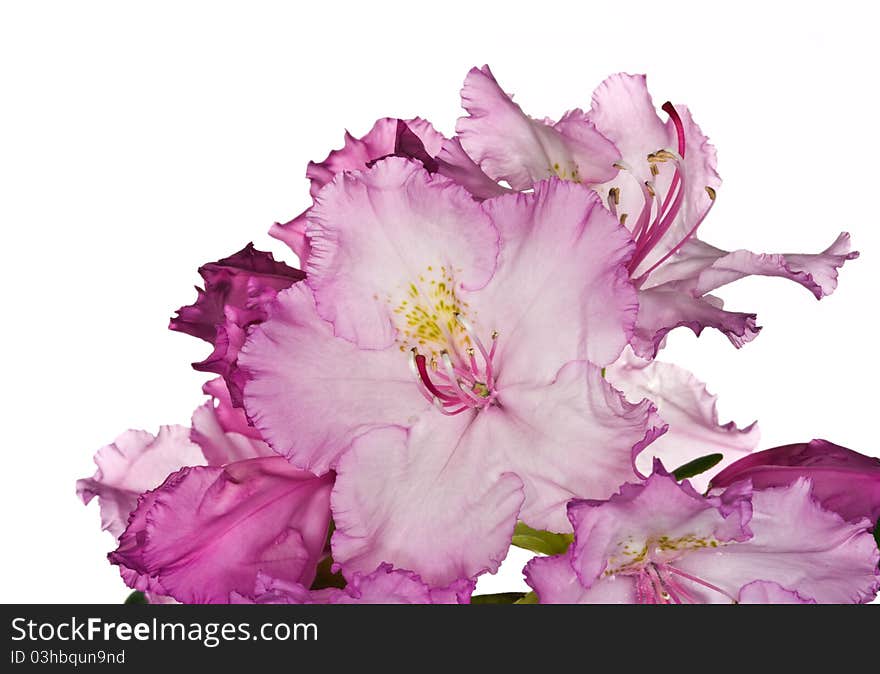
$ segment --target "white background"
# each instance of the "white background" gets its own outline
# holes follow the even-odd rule
[[[686,102],[719,150],[723,187],[702,236],[717,246],[775,252],[817,252],[845,228],[863,256],[843,269],[838,293],[818,304],[809,292],[781,279],[747,279],[720,292],[732,309],[757,311],[765,330],[738,353],[719,334],[676,331],[663,357],[688,367],[720,394],[724,420],[762,421],[763,447],[823,437],[869,454],[880,454],[877,437],[877,261],[880,254],[878,107],[877,11],[873,3],[738,3],[728,10],[707,2],[475,2],[153,2],[107,2],[4,2],[0,11],[0,226],[2,233],[2,501],[3,543],[0,558],[0,602],[118,602],[128,593],[105,558],[113,539],[100,530],[96,503],[85,509],[74,495],[74,480],[93,473],[92,453],[129,426],[155,431],[161,423],[187,423],[205,378],[187,365],[206,356],[206,344],[165,329],[172,310],[193,300],[197,265],[234,252],[250,240],[292,262],[294,257],[265,233],[272,221],[289,219],[309,204],[304,166],[340,145],[344,127],[360,136],[378,116],[424,116],[449,135],[460,113],[458,91],[469,67],[489,62],[500,82],[534,116],[557,116],[570,107],[589,106],[591,90],[613,71],[647,72],[655,101]],[[524,556],[518,555],[481,589],[516,589]]]

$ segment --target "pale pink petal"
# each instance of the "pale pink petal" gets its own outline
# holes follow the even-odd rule
[[[525,500],[519,518],[533,528],[562,532],[572,530],[566,515],[566,503],[574,498],[605,498],[611,495],[621,483],[636,478],[633,466],[634,456],[646,441],[662,431],[662,424],[649,403],[630,404],[602,378],[599,368],[587,362],[574,361],[561,368],[554,380],[546,385],[524,384],[505,387],[501,391],[498,405],[482,412],[471,432],[484,445],[497,446],[504,456],[505,469],[515,473],[524,483]]]
[[[490,178],[466,153],[461,145],[460,139],[456,137],[444,142],[440,152],[436,158],[438,166],[438,173],[449,178],[469,191],[474,198],[482,200],[510,192],[510,190]]]
[[[298,256],[301,266],[309,255],[310,247],[305,232],[308,222],[307,218],[308,214],[308,209],[288,222],[283,223],[275,222],[270,228],[269,235],[287,244],[294,252]]]
[[[379,351],[362,350],[347,340],[334,337],[332,326],[317,315],[312,294],[307,287],[297,286],[280,294],[270,313],[270,319],[254,329],[240,357],[240,365],[248,380],[245,386],[245,403],[250,419],[275,451],[291,459],[297,466],[321,474],[330,469],[356,436],[372,428],[388,424],[406,425],[431,405],[419,394],[404,353],[395,347]]]
[[[727,284],[750,275],[776,276],[786,278],[801,284],[819,299],[831,294],[837,286],[838,270],[846,261],[858,258],[858,252],[850,251],[850,235],[844,232],[823,252],[816,254],[757,254],[744,250],[730,252],[717,248],[697,239],[692,239],[666,263],[652,273],[644,287],[649,287],[670,281],[677,281],[677,286],[695,295],[701,295]]]
[[[595,193],[581,185],[554,179],[537,184],[534,193],[508,195],[484,201],[483,206],[501,232],[502,250],[495,276],[487,287],[478,292],[462,294],[471,308],[462,311],[487,343],[491,332],[498,331],[498,381],[503,383],[548,382],[566,361],[585,359],[601,366],[613,362],[631,337],[638,309],[635,291],[625,268],[632,252],[632,242],[626,230],[602,207]]]
[[[574,501],[569,507],[569,515],[575,531],[575,540],[570,550],[572,565],[582,584],[588,588],[603,577],[626,574],[628,569],[643,562],[648,553],[655,561],[662,561],[665,554],[671,559],[685,552],[688,559],[693,550],[716,550],[722,543],[748,539],[750,509],[747,499],[742,498],[728,505],[719,498],[703,498],[685,481],[680,484],[663,472],[654,472],[644,483],[623,485],[618,493],[605,501]]]
[[[310,591],[301,585],[260,575],[257,580],[256,592],[254,597],[237,596],[235,603],[283,604],[468,604],[474,587],[474,581],[460,580],[444,588],[433,588],[425,584],[418,575],[408,571],[393,569],[389,564],[381,564],[378,569],[369,574],[355,573],[345,588],[329,588],[325,590]]]
[[[332,474],[320,478],[294,468],[282,457],[271,457],[238,462],[224,467],[185,468],[139,505],[138,515],[145,511],[142,519],[135,517],[120,542],[120,548],[110,556],[112,562],[157,580],[163,592],[184,603],[227,603],[231,592],[253,594],[258,572],[306,586],[311,584],[319,557],[323,554],[329,523],[329,499],[333,481]]]
[[[238,353],[245,340],[247,329],[263,320],[266,316],[265,309],[280,290],[287,288],[303,279],[304,273],[275,260],[272,254],[255,249],[251,243],[244,248],[227,258],[201,266],[199,272],[205,283],[205,291],[197,288],[198,296],[194,305],[182,307],[170,323],[170,329],[197,336],[213,344],[213,351],[204,361],[192,364],[196,370],[220,374],[227,382],[233,402],[241,406],[240,374],[236,371]]]
[[[97,495],[100,506],[102,527],[118,538],[125,528],[131,512],[135,509],[139,496],[144,492],[158,487],[168,475],[187,465],[201,465],[205,463],[205,458],[200,447],[189,440],[189,429],[182,426],[161,426],[157,437],[145,431],[130,430],[122,434],[112,443],[100,449],[93,458],[98,468],[92,478],[77,480],[77,493],[86,505]]]
[[[744,604],[816,604],[815,600],[803,598],[797,592],[785,589],[777,583],[766,581],[754,581],[744,586],[740,591],[737,603]]]
[[[468,74],[461,93],[463,106],[470,116],[459,118],[456,129],[465,152],[494,180],[506,180],[514,190],[523,190],[552,175],[590,184],[607,181],[617,173],[613,165],[620,157],[613,143],[605,137],[578,111],[563,119],[555,129],[551,124],[528,117],[507,93],[502,91],[488,67],[474,68]]]
[[[401,151],[407,140],[407,134],[413,134],[421,146],[420,150],[433,159],[439,152],[444,140],[442,134],[438,133],[428,121],[419,118],[404,120],[386,117],[376,121],[371,130],[361,138],[356,138],[346,131],[343,149],[331,151],[323,162],[310,162],[307,169],[307,176],[311,182],[310,189],[312,197],[317,197],[321,189],[343,171],[357,171],[364,170],[374,162],[385,157],[404,154]]]
[[[347,574],[369,572],[382,562],[415,571],[429,584],[441,586],[462,578],[472,578],[486,571],[495,572],[506,555],[522,500],[522,481],[504,468],[500,448],[487,440],[470,412],[449,418],[436,413],[422,417],[409,431],[393,427],[372,431],[356,439],[337,467],[338,476],[332,499],[333,516],[337,527],[332,540],[333,556]]]
[[[698,336],[706,326],[718,329],[738,348],[755,338],[761,329],[756,323],[756,314],[725,311],[721,300],[710,295],[697,298],[672,286],[665,285],[638,292],[639,310],[634,334],[631,344],[635,353],[642,358],[651,359],[655,357],[668,333],[678,327],[688,327]]]
[[[445,588],[432,588],[424,583],[418,575],[408,571],[396,570],[387,564],[383,564],[375,571],[368,575],[355,574],[347,586],[332,603],[343,604],[465,604],[469,602],[474,583],[468,580],[460,580]]]
[[[752,497],[753,516],[748,525],[754,536],[746,542],[714,549],[695,550],[677,562],[676,566],[684,571],[707,580],[736,597],[743,586],[755,580],[770,581],[819,603],[860,603],[872,600],[880,585],[880,573],[877,568],[880,553],[871,531],[872,523],[866,519],[850,524],[835,513],[823,509],[811,495],[811,485],[808,479],[800,479],[786,487],[755,491]],[[719,595],[715,600],[726,600]]]
[[[233,462],[251,458],[275,456],[275,452],[261,439],[258,431],[248,423],[244,412],[241,408],[233,406],[225,383],[221,377],[205,384],[202,390],[213,398],[195,410],[192,416],[191,440],[200,446],[210,465],[220,466]]]
[[[483,288],[494,272],[498,253],[498,232],[467,191],[443,177],[432,176],[417,163],[394,157],[381,161],[365,172],[340,175],[320,193],[312,210],[307,234],[312,250],[307,262],[308,284],[314,289],[319,314],[334,325],[335,334],[368,349],[386,348],[408,331],[406,314],[426,298],[442,293],[454,305],[456,290]]]
[[[633,604],[638,602],[633,577],[623,576],[598,580],[588,588],[581,584],[573,569],[570,554],[551,557],[536,557],[528,563],[524,571],[527,584],[535,591],[541,604]]]
[[[706,454],[721,453],[724,457],[716,471],[754,450],[758,443],[760,434],[756,421],[741,430],[733,421],[723,424],[719,422],[716,396],[708,392],[706,385],[698,380],[689,372],[673,364],[640,359],[628,347],[617,361],[606,369],[606,377],[611,384],[622,391],[630,401],[648,399],[656,405],[658,414],[669,426],[668,430],[639,455],[636,465],[643,474],[650,473],[654,458],[658,458],[671,470]],[[703,491],[708,484],[708,475],[700,475],[690,480],[699,489]]]

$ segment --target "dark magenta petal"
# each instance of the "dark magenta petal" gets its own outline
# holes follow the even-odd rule
[[[880,516],[880,459],[864,455],[818,438],[808,443],[792,444],[754,453],[727,467],[711,480],[711,488],[724,488],[738,481],[750,479],[755,489],[786,486],[803,477],[811,479],[813,496],[826,508],[836,512],[846,519],[851,521],[866,517],[875,522]]]
[[[267,306],[280,291],[305,278],[305,273],[276,260],[271,253],[256,250],[251,242],[243,249],[229,257],[201,266],[199,272],[204,281],[204,289],[197,288],[197,298],[194,304],[182,307],[170,321],[169,329],[186,333],[212,343],[215,348],[206,359],[192,365],[196,370],[218,374],[226,379],[233,402],[237,407],[241,405],[241,379],[236,370],[238,353],[245,340],[248,328],[265,320]]]

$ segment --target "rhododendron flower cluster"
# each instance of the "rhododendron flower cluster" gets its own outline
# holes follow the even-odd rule
[[[208,401],[193,413],[190,427],[164,426],[157,435],[130,429],[96,454],[97,473],[76,486],[84,503],[98,497],[103,525],[117,540],[109,557],[127,584],[153,602],[220,603],[785,603],[867,602],[880,586],[874,527],[880,514],[880,461],[822,440],[758,452],[758,426],[719,422],[715,396],[688,371],[657,359],[670,330],[714,328],[740,348],[759,334],[755,313],[726,310],[714,291],[747,275],[788,277],[821,298],[836,290],[838,269],[855,256],[845,232],[819,254],[769,254],[721,250],[697,237],[722,192],[714,148],[685,105],[653,103],[644,76],[612,75],[597,88],[588,109],[574,108],[557,120],[528,116],[485,67],[469,72],[460,96],[466,113],[448,138],[423,119],[380,118],[362,139],[346,133],[344,146],[306,168],[313,205],[269,233],[289,246],[298,269],[249,244],[232,256],[202,265],[196,302],[178,310],[169,327],[211,343],[212,353],[192,367],[217,376],[203,384]],[[537,553],[523,571],[532,593],[472,596],[479,576],[497,571],[512,544]]]

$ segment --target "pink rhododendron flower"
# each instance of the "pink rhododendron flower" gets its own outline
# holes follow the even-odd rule
[[[667,431],[653,442],[637,458],[636,464],[639,471],[645,474],[650,473],[654,459],[659,459],[666,465],[677,467],[711,453],[721,453],[724,459],[718,464],[723,468],[757,448],[761,436],[756,421],[740,429],[734,422],[720,423],[717,408],[717,396],[708,392],[706,385],[689,372],[673,364],[655,360],[649,361],[636,356],[629,346],[616,362],[606,368],[606,377],[611,384],[623,392],[631,402],[649,398],[656,406],[658,414],[668,426]],[[690,480],[701,491],[708,485],[708,477],[704,474]]]
[[[475,585],[474,581],[460,580],[445,588],[433,588],[424,583],[419,576],[408,571],[393,569],[389,564],[381,564],[378,569],[369,574],[355,573],[343,589],[329,588],[318,590],[310,590],[299,584],[281,581],[264,575],[258,576],[255,596],[233,595],[233,603],[288,604],[468,604]]]
[[[826,510],[812,497],[810,480],[799,478],[786,487],[755,490],[745,481],[717,496],[702,497],[686,482],[678,483],[659,466],[645,483],[624,485],[617,494],[604,501],[573,501],[568,508],[576,538],[566,555],[533,559],[525,569],[527,581],[536,591],[542,603],[720,603],[777,602],[857,603],[871,601],[880,586],[880,572],[876,566],[880,555],[866,518],[849,524],[834,512]]]
[[[330,520],[329,501],[333,480],[332,474],[319,477],[291,466],[285,459],[278,456],[240,461],[221,467],[201,467],[185,468],[173,474],[157,489],[142,496],[127,528],[120,538],[118,549],[110,555],[111,562],[119,565],[124,579],[132,588],[168,595],[184,603],[227,603],[232,591],[247,595],[255,592],[257,575],[261,572],[282,580],[309,586],[314,578],[317,564],[324,551]]]
[[[810,478],[814,497],[826,508],[835,511],[848,520],[857,520],[866,517],[875,523],[880,515],[880,459],[864,455],[824,440],[818,440],[783,446],[755,453],[739,460],[712,478],[711,483],[713,490],[719,490],[743,480],[749,480],[757,488],[782,487],[802,478]]]
[[[757,255],[743,250],[728,253],[696,239],[696,233],[713,205],[721,182],[716,170],[716,152],[684,106],[665,103],[666,123],[657,115],[643,76],[612,75],[595,90],[590,112],[570,111],[558,122],[530,119],[500,88],[488,68],[470,70],[462,90],[463,107],[470,113],[458,122],[460,144],[490,178],[507,181],[514,189],[527,189],[551,175],[594,186],[611,212],[631,231],[637,246],[627,267],[639,290],[639,317],[632,343],[638,355],[652,359],[669,330],[685,325],[698,334],[706,325],[720,330],[738,347],[759,333],[754,314],[724,311],[721,300],[707,293],[747,275],[781,276],[799,282],[819,298],[834,292],[838,268],[858,254],[849,250],[849,234],[843,233],[820,254]]]
[[[265,306],[280,291],[305,278],[303,272],[276,261],[270,253],[255,250],[251,243],[244,248],[232,256],[202,266],[198,269],[205,283],[205,289],[196,288],[198,295],[195,303],[181,308],[170,322],[170,329],[192,335],[211,343],[215,350],[202,362],[192,364],[195,369],[221,375],[226,381],[234,403],[240,406],[240,384],[236,371],[238,352],[244,342],[247,329],[265,319]]]
[[[633,474],[632,455],[661,430],[649,403],[629,404],[601,376],[599,367],[615,360],[629,339],[637,308],[625,266],[633,249],[627,233],[584,186],[558,180],[540,183],[533,194],[512,194],[477,202],[461,187],[411,161],[388,157],[365,171],[340,174],[320,192],[309,217],[308,281],[280,294],[267,321],[254,329],[240,356],[248,415],[269,443],[301,468],[320,473],[335,467],[333,558],[351,572],[369,573],[383,561],[413,571],[435,586],[495,569],[505,555],[517,516],[536,528],[566,530],[565,503],[574,495],[604,497]]]

